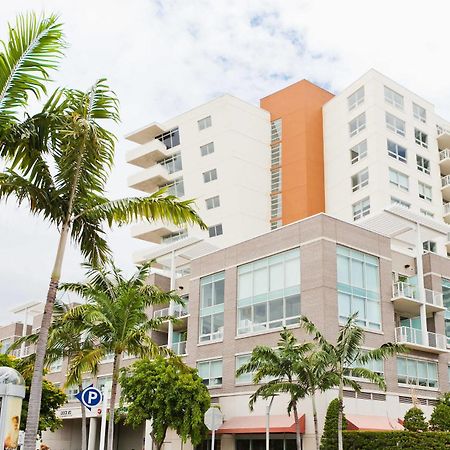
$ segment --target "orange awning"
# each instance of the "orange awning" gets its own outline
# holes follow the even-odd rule
[[[266,416],[242,416],[231,418],[225,421],[221,427],[217,431],[218,434],[233,434],[256,433],[265,433],[266,429]],[[270,433],[295,433],[295,421],[293,416],[281,415],[270,415]],[[305,415],[303,415],[299,418],[300,430],[301,434],[305,432]]]
[[[379,431],[404,430],[403,426],[398,422],[398,419],[392,419],[388,417],[384,416],[376,416],[354,415],[346,415],[347,423],[347,430]]]

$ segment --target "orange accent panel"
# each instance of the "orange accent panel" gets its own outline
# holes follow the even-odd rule
[[[271,120],[282,119],[281,183],[282,203],[282,221],[284,225],[324,211],[325,207],[323,141],[322,106],[331,99],[334,95],[306,80],[302,80],[260,100],[260,106],[270,112]]]

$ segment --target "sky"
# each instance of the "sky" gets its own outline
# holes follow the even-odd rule
[[[0,39],[7,39],[7,21],[12,22],[17,14],[29,11],[59,14],[69,46],[50,87],[63,86],[86,89],[98,78],[106,77],[120,100],[121,123],[112,128],[118,138],[114,168],[108,186],[108,196],[115,198],[138,194],[127,188],[126,177],[137,170],[125,163],[125,152],[134,145],[123,138],[125,134],[153,121],[161,122],[224,93],[232,94],[254,104],[269,93],[305,78],[336,94],[373,67],[435,104],[438,114],[450,119],[450,50],[448,30],[450,7],[448,0],[338,0],[81,0],[73,2],[61,0],[3,0],[1,6]],[[14,319],[9,309],[26,302],[45,299],[58,236],[55,229],[11,202],[0,204],[0,325]],[[131,239],[127,226],[109,231],[108,238],[118,265],[130,273],[133,269],[131,253],[149,244]],[[81,280],[80,257],[75,249],[69,248],[63,267],[63,281]]]

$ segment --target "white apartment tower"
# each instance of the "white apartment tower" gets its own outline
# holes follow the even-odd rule
[[[270,154],[268,150],[270,139],[270,117],[268,112],[229,95],[225,95],[160,124],[153,123],[126,136],[130,140],[139,145],[127,153],[127,162],[141,168],[128,178],[129,186],[149,195],[166,186],[169,192],[183,199],[195,199],[198,212],[209,228],[204,232],[197,227],[182,229],[166,223],[141,223],[133,227],[131,235],[145,241],[166,246],[187,237],[192,237],[210,242],[209,248],[221,248],[270,230],[270,206],[268,201],[270,190]],[[134,256],[136,262],[144,262],[155,249],[149,248]]]

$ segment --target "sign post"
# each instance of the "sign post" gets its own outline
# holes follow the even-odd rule
[[[215,450],[215,433],[217,429],[219,429],[223,422],[223,415],[221,411],[216,407],[210,407],[206,412],[204,416],[204,422],[208,429],[212,431],[211,450]]]

